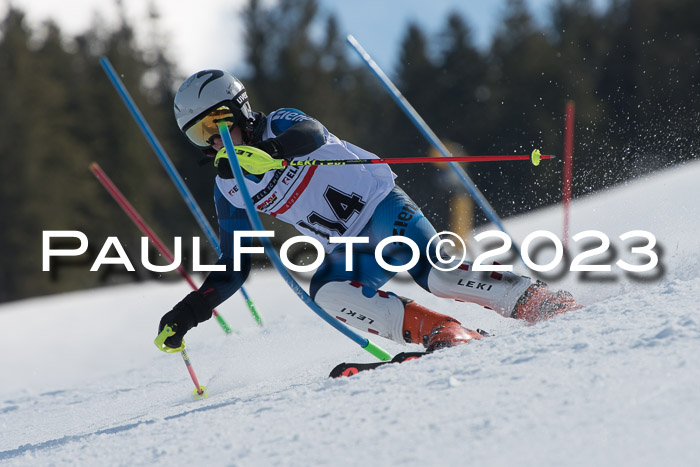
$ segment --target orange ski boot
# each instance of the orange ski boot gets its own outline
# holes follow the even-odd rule
[[[479,332],[470,330],[461,326],[460,322],[453,318],[433,311],[410,300],[402,298],[405,304],[403,328],[403,336],[405,341],[409,343],[422,344],[428,352],[443,348],[465,344],[475,339],[479,341],[483,336]]]
[[[538,280],[532,284],[518,300],[511,315],[511,318],[520,319],[532,324],[549,319],[557,315],[576,310],[581,309],[583,306],[575,302],[572,295],[568,292],[561,290],[554,292],[548,289],[547,284]]]

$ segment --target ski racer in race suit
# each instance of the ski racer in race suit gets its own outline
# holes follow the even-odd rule
[[[216,265],[226,265],[226,271],[211,271],[200,289],[190,293],[160,320],[159,333],[168,324],[176,333],[164,341],[168,347],[179,348],[186,332],[212,316],[212,310],[243,286],[251,267],[250,253],[242,255],[240,272],[233,269],[233,231],[251,230],[238,184],[246,183],[257,210],[293,225],[302,234],[316,239],[325,247],[326,257],[311,279],[309,295],[328,313],[356,328],[401,343],[423,344],[428,351],[461,344],[481,338],[481,334],[463,327],[456,319],[429,309],[410,299],[379,289],[395,274],[380,267],[374,257],[375,248],[380,241],[392,235],[401,235],[412,239],[420,249],[420,260],[408,272],[419,286],[437,296],[478,304],[507,317],[534,322],[580,307],[566,291],[552,292],[541,282],[507,272],[499,273],[473,272],[468,261],[448,272],[433,268],[426,257],[426,246],[436,230],[408,195],[395,185],[395,176],[387,164],[347,165],[341,168],[326,166],[291,166],[257,175],[246,173],[243,181],[234,179],[228,161],[216,159],[218,175],[215,180],[214,195],[220,232],[221,255]],[[330,133],[320,122],[295,109],[283,108],[266,115],[252,111],[244,86],[236,77],[219,70],[203,70],[189,77],[178,90],[174,102],[174,111],[178,125],[188,139],[208,156],[214,156],[223,146],[216,123],[226,120],[234,145],[246,144],[263,150],[274,158],[306,160],[373,158],[378,157]],[[414,254],[406,243],[393,243],[383,249],[384,260],[391,265],[406,265]],[[328,242],[331,237],[368,237],[369,243],[353,244],[353,271],[346,271],[346,245]],[[251,246],[252,239],[244,238],[242,246]]]

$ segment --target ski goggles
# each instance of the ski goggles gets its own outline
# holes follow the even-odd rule
[[[218,127],[219,122],[225,121],[229,130],[235,125],[235,117],[233,112],[228,106],[220,106],[209,113],[197,121],[184,132],[188,139],[197,146],[204,147],[210,146],[213,142],[213,138],[220,135]]]

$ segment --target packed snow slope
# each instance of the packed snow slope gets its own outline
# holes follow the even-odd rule
[[[0,397],[0,465],[459,465],[534,466],[589,465],[697,465],[700,454],[700,270],[700,211],[700,163],[692,163],[572,203],[572,234],[593,228],[609,235],[616,251],[594,258],[590,262],[646,261],[629,253],[630,245],[616,238],[622,233],[643,228],[657,236],[661,269],[653,274],[630,275],[613,266],[611,273],[560,274],[554,284],[570,289],[586,308],[535,326],[527,326],[472,305],[435,298],[404,281],[394,281],[385,287],[459,319],[466,325],[491,331],[496,336],[413,361],[338,380],[326,378],[332,367],[343,361],[372,361],[372,357],[307,310],[273,271],[257,272],[246,285],[264,319],[265,328],[256,326],[238,295],[218,309],[239,332],[226,337],[213,319],[190,331],[186,340],[194,368],[211,395],[205,400],[193,401],[191,383],[181,357],[158,352],[152,343],[160,316],[189,291],[183,283],[132,285],[17,302],[0,308],[0,347],[2,354]],[[505,222],[517,244],[531,231],[545,229],[561,234],[561,208],[555,207]],[[392,353],[416,349],[370,337]]]

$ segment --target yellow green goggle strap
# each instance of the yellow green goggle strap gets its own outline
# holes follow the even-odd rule
[[[235,151],[240,165],[243,169],[252,174],[259,175],[271,170],[284,169],[284,160],[280,159],[274,159],[266,152],[258,148],[242,145],[236,146]],[[218,164],[222,162],[222,159],[228,159],[228,155],[225,148],[221,148],[216,154],[214,162],[214,166],[218,168]]]

